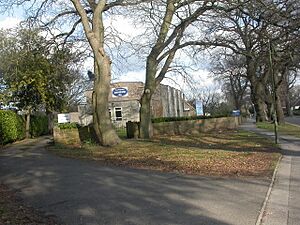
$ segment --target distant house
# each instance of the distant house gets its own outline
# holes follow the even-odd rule
[[[144,83],[140,82],[118,82],[111,84],[111,93],[109,96],[109,110],[111,118],[114,124],[118,126],[125,126],[127,121],[139,121],[140,119],[139,110],[140,112],[140,99],[144,90]],[[195,109],[189,104],[185,101],[185,97],[183,93],[179,90],[169,86],[160,84],[154,94],[151,101],[152,113],[153,118],[162,117],[175,117],[190,116],[195,115]],[[80,117],[84,124],[88,124],[92,123],[92,97],[93,89],[85,92],[86,100],[86,104],[79,107],[79,111]]]

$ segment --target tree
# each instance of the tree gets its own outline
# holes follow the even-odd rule
[[[151,111],[151,98],[157,87],[171,69],[177,51],[195,45],[204,45],[201,41],[201,32],[199,29],[201,22],[201,16],[205,17],[205,13],[214,8],[220,8],[219,1],[199,1],[195,0],[187,1],[168,0],[166,1],[151,1],[151,3],[146,5],[142,5],[144,12],[146,12],[144,19],[152,24],[153,28],[154,40],[150,37],[151,43],[151,48],[146,61],[146,79],[144,92],[140,101],[141,105],[140,114],[140,138],[151,138],[152,134]],[[197,29],[197,23],[199,27]]]
[[[105,49],[105,44],[108,38],[105,36],[104,13],[107,17],[112,9],[121,8],[125,6],[139,4],[143,0],[117,0],[113,1],[107,0],[90,0],[82,1],[78,0],[60,1],[51,0],[33,1],[19,1],[15,0],[8,3],[5,1],[0,1],[1,7],[10,7],[22,4],[28,5],[30,15],[29,20],[37,23],[50,31],[69,30],[66,32],[61,32],[57,35],[53,35],[57,38],[63,38],[65,42],[73,37],[73,40],[82,39],[82,33],[87,40],[92,51],[94,59],[94,72],[95,76],[93,98],[93,108],[94,128],[100,143],[106,146],[111,146],[119,143],[120,140],[112,126],[108,109],[108,97],[110,92],[111,70],[111,60]]]
[[[245,96],[247,93],[247,89],[249,85],[249,82],[246,76],[246,72],[245,59],[243,56],[233,54],[227,55],[225,52],[223,55],[221,51],[217,51],[214,58],[212,56],[212,72],[217,80],[222,83],[224,92],[228,95],[228,99],[232,99],[233,105],[235,110],[241,110],[243,105],[245,104]]]
[[[265,105],[268,93],[271,89],[264,88],[271,85],[271,73],[275,74],[275,87],[276,93],[279,89],[280,79],[283,70],[280,70],[284,64],[282,60],[285,58],[280,56],[281,60],[278,59],[279,54],[272,58],[273,68],[270,67],[269,52],[269,43],[271,42],[273,46],[277,46],[287,54],[289,53],[286,42],[287,38],[295,37],[296,28],[299,23],[296,19],[299,15],[298,11],[299,5],[294,1],[285,0],[280,2],[268,1],[242,1],[236,9],[231,11],[216,11],[211,16],[211,21],[207,27],[207,33],[211,34],[207,42],[217,46],[221,46],[229,49],[228,54],[237,54],[245,57],[247,73],[247,78],[250,82],[252,100],[256,109],[258,121],[263,121],[267,119],[267,111]],[[279,119],[283,120],[282,106],[281,108],[279,95],[277,95],[275,108],[280,116]],[[232,3],[228,3],[228,7],[232,7]],[[272,51],[278,53],[281,51]],[[214,29],[210,28],[214,25]],[[270,71],[276,69],[272,72]]]
[[[2,47],[0,52],[1,56],[1,61],[0,66],[7,91],[7,98],[16,103],[19,108],[26,111],[26,136],[29,137],[30,116],[32,111],[37,110],[44,109],[48,115],[55,111],[61,111],[65,106],[65,93],[67,85],[72,78],[72,69],[74,65],[70,69],[70,64],[74,62],[71,58],[75,56],[66,48],[60,48],[47,40],[39,34],[39,30],[34,29],[30,30],[26,29],[20,29],[15,32],[7,32],[7,36],[1,40]]]

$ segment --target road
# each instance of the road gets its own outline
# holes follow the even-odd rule
[[[286,122],[298,125],[300,126],[300,116],[294,116],[292,117],[287,117],[285,118]]]
[[[67,224],[72,225],[86,224],[91,225],[173,225],[199,225],[203,224],[226,225],[253,225],[256,221],[267,191],[270,181],[266,179],[244,178],[246,179],[187,176],[170,173],[153,172],[145,170],[128,169],[104,166],[96,162],[62,158],[48,153],[45,149],[48,140],[43,138],[34,143],[12,146],[0,154],[0,181],[17,191],[18,195],[35,208],[43,211],[50,215],[56,215]]]

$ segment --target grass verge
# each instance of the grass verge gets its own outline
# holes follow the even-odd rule
[[[278,148],[268,140],[253,133],[242,131],[226,131],[228,132],[209,133],[205,133],[195,136],[184,135],[178,136],[165,136],[155,137],[152,141],[134,140],[125,140],[119,145],[112,147],[104,147],[92,145],[85,145],[80,148],[69,147],[57,144],[49,147],[50,151],[61,156],[83,159],[90,159],[100,161],[106,165],[110,165],[134,168],[138,168],[198,175],[229,176],[271,176],[277,162],[280,156]]]
[[[284,124],[282,125],[278,125],[278,130],[279,134],[285,135],[289,135],[293,136],[298,137],[300,138],[300,128],[299,126],[295,126],[291,124]],[[270,131],[274,131],[274,125],[273,123],[263,122],[259,122],[258,124],[257,122],[257,127],[263,129],[269,130]]]

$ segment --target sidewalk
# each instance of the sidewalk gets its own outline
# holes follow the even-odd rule
[[[262,213],[262,217],[260,221],[257,222],[257,225],[261,224],[266,225],[300,225],[300,209],[299,205],[300,199],[300,138],[284,135],[279,135],[279,145],[282,150],[283,157],[279,165],[275,179],[271,192],[270,196],[266,199],[267,203],[266,207]],[[251,131],[270,138],[274,138],[274,133],[261,129],[257,129],[253,121],[249,121],[241,126],[241,128],[246,130]]]

